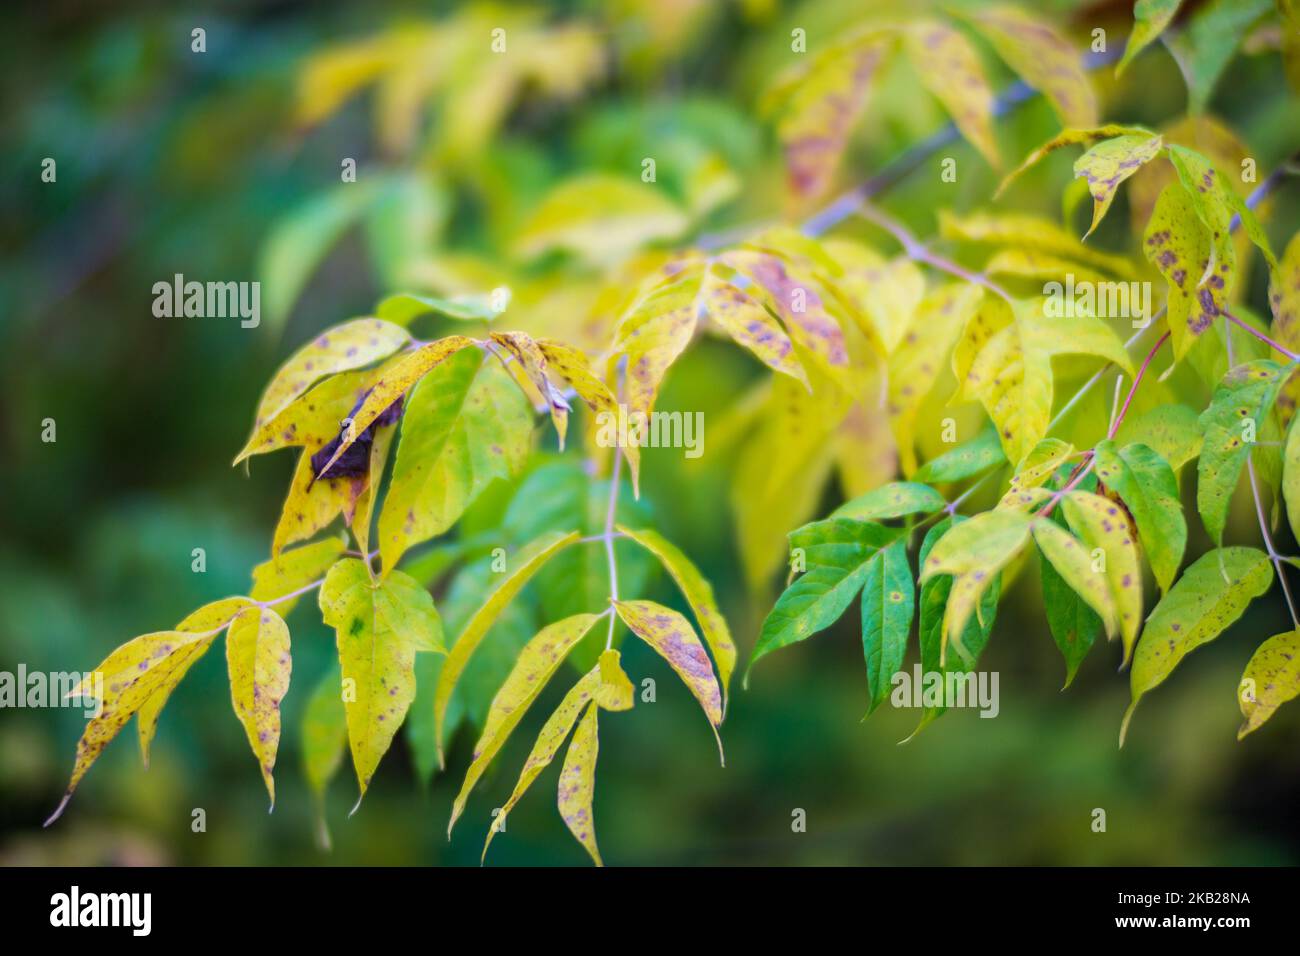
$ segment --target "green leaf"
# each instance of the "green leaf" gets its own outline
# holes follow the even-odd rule
[[[1274,7],[1272,0],[1211,0],[1193,12],[1186,27],[1166,42],[1187,79],[1189,96],[1188,113],[1200,113],[1204,111],[1219,79],[1251,25]]]
[[[1151,448],[1177,472],[1187,462],[1199,456],[1202,443],[1198,412],[1185,404],[1162,404],[1139,414],[1127,416],[1118,431],[1115,440],[1121,446],[1139,443]]]
[[[393,571],[384,582],[374,582],[364,561],[347,557],[335,564],[326,577],[318,596],[325,624],[335,628],[343,680],[350,690],[345,699],[349,740],[362,798],[378,764],[403,721],[415,693],[414,661],[417,650],[441,649],[441,623],[428,592],[400,571]]]
[[[1139,560],[1128,517],[1119,504],[1097,494],[1075,490],[1066,494],[1062,501],[1065,517],[1084,547],[1095,556],[1099,550],[1104,563],[1104,575],[1116,609],[1119,633],[1123,641],[1125,662],[1129,660],[1141,626],[1143,594]]]
[[[841,518],[832,518],[806,525],[790,533],[789,540],[793,564],[797,568],[801,560],[805,569],[785,590],[767,616],[751,655],[745,680],[758,660],[777,649],[803,640],[831,625],[841,616],[863,585],[867,572],[866,563],[878,549],[887,546],[900,536],[901,531],[870,523]]]
[[[1125,714],[1120,733],[1121,747],[1133,714],[1142,697],[1163,682],[1186,654],[1215,638],[1239,618],[1252,600],[1266,592],[1272,583],[1273,573],[1267,554],[1252,548],[1228,547],[1208,552],[1191,565],[1152,611],[1133,658],[1130,680],[1132,700]]]
[[[457,638],[440,671],[434,697],[435,737],[439,747],[439,756],[442,761],[446,712],[453,692],[472,655],[498,616],[531,578],[553,555],[578,539],[578,532],[548,532],[510,558],[509,569],[481,607],[466,624]]]
[[[1076,453],[1073,445],[1055,438],[1046,438],[1038,442],[1019,463],[1014,474],[1009,483],[1008,491],[1003,496],[1002,503],[1009,503],[1016,497],[1031,489],[1040,487],[1050,479],[1061,465]]]
[[[282,618],[273,609],[253,607],[242,611],[231,623],[226,640],[227,658],[233,708],[245,730],[249,742],[258,763],[274,809],[275,789],[272,774],[276,759],[281,729],[280,704],[289,687],[291,669],[290,634]]]
[[[1300,694],[1300,630],[1293,630],[1271,637],[1258,647],[1246,666],[1238,694],[1239,705],[1245,721],[1237,733],[1240,739],[1257,729],[1272,716],[1278,707]]]
[[[1176,476],[1168,464],[1154,450],[1143,444],[1130,444],[1119,449],[1113,441],[1105,440],[1095,447],[1096,475],[1105,486],[1118,494],[1132,516],[1154,575],[1162,592],[1167,591],[1172,584],[1182,560],[1187,540],[1187,524],[1183,515]]]
[[[522,649],[512,670],[494,697],[483,732],[474,748],[473,757],[460,790],[454,802],[448,826],[448,836],[463,811],[469,793],[504,745],[512,732],[568,654],[601,616],[593,614],[582,614],[552,624],[543,629]]]
[[[869,691],[868,715],[882,704],[888,695],[893,675],[901,669],[906,652],[908,636],[915,610],[915,592],[905,542],[898,540],[871,556],[867,563],[862,596],[862,636]]]
[[[1229,370],[1215,391],[1210,404],[1199,419],[1204,441],[1198,465],[1197,507],[1207,531],[1214,542],[1221,543],[1231,498],[1255,439],[1263,432],[1267,418],[1287,371],[1284,367],[1268,360],[1259,360],[1239,365]]]
[[[991,635],[1001,591],[1001,576],[999,572],[981,596],[978,613],[969,620],[959,641],[953,643],[950,653],[945,653],[946,647],[943,637],[943,626],[947,604],[955,580],[950,574],[936,574],[921,583],[919,601],[919,638],[922,673],[941,675],[967,673],[973,670]],[[922,542],[918,559],[919,566],[924,566],[934,545],[944,537],[951,528],[966,520],[962,515],[943,518],[929,530]],[[913,736],[947,710],[942,706],[925,709]]]
[[[674,580],[689,604],[700,626],[700,631],[711,652],[716,663],[723,696],[723,708],[725,712],[730,677],[734,670],[737,655],[736,648],[725,619],[719,610],[711,586],[698,569],[681,550],[650,528],[634,530],[618,525],[618,530],[657,557]]]
[[[377,527],[383,568],[394,568],[409,547],[443,533],[455,523],[474,500],[493,480],[510,478],[520,471],[530,450],[533,420],[531,407],[507,373],[477,349],[465,349],[432,370],[415,388],[406,407],[392,478]]]
[[[1116,69],[1116,77],[1120,76],[1131,61],[1147,46],[1159,37],[1177,13],[1181,0],[1137,0],[1134,6],[1135,25],[1128,38],[1123,57]]]
[[[867,521],[875,521],[900,517],[915,514],[929,514],[941,510],[946,504],[945,499],[933,488],[917,482],[891,482],[843,504],[833,512],[831,517]]]
[[[408,293],[399,293],[385,298],[376,306],[375,316],[400,326],[406,326],[421,315],[432,314],[460,321],[476,321],[489,322],[496,318],[499,313],[492,309],[486,296],[467,296],[446,298]]]
[[[1102,619],[1064,578],[1040,546],[1040,575],[1044,605],[1050,632],[1065,661],[1067,673],[1064,688],[1071,684],[1079,667],[1103,629]],[[1039,526],[1049,522],[1058,527],[1065,527],[1064,519],[1058,511],[1045,520],[1041,520],[1034,526],[1037,540]],[[1110,604],[1113,611],[1113,601],[1107,589],[1103,589]],[[1086,572],[1092,576],[1090,561]]]
[[[977,475],[997,465],[1005,463],[1006,458],[995,428],[989,427],[984,429],[974,438],[922,465],[913,476],[916,481],[935,483],[954,482]]]
[[[343,702],[340,667],[334,662],[313,689],[304,710],[300,730],[300,747],[305,775],[314,799],[318,831],[318,843],[327,850],[331,844],[325,816],[324,795],[329,783],[341,764],[348,740],[346,709]]]

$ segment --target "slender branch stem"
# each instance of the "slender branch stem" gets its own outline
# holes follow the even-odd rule
[[[1114,438],[1128,411],[1140,384],[1156,354],[1170,337],[1170,333],[1166,331],[1149,351],[1133,381],[1132,385],[1117,416],[1113,420],[1107,435],[1108,440]]]
[[[1300,361],[1300,355],[1290,350],[1262,332],[1237,317],[1229,311],[1224,310],[1223,314],[1229,321],[1287,357],[1292,362]]]
[[[1296,605],[1285,573],[1282,566],[1282,558],[1275,550],[1264,511],[1253,462],[1253,455],[1247,454],[1247,470],[1261,533],[1269,557],[1272,562],[1281,585],[1294,628],[1300,629],[1300,618],[1297,614]]]
[[[616,446],[603,536],[607,559],[609,579],[610,602],[619,601],[616,555],[614,546],[616,510],[620,485],[623,456],[621,447]],[[617,616],[611,613],[605,650],[611,649]]]

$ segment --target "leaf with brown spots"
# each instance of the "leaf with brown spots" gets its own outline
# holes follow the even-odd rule
[[[619,616],[632,632],[652,647],[672,667],[701,705],[717,739],[721,758],[722,746],[718,730],[722,720],[721,691],[708,656],[690,624],[680,613],[654,602],[638,600],[613,602]]]
[[[407,404],[391,480],[378,523],[378,541],[384,570],[395,568],[409,547],[446,532],[485,489],[498,479],[507,480],[519,473],[532,445],[533,414],[524,397],[497,362],[476,349],[464,349],[433,370],[414,389]]]
[[[1051,25],[1017,7],[997,5],[965,15],[993,46],[1000,57],[1028,84],[1044,94],[1064,124],[1081,127],[1095,126],[1097,117],[1096,100],[1083,66],[1081,53]]]
[[[544,627],[520,652],[513,669],[494,697],[484,728],[474,748],[472,759],[459,793],[454,802],[448,826],[448,836],[462,812],[470,792],[520,721],[572,649],[587,633],[600,615],[580,614]]]
[[[904,28],[904,47],[915,70],[928,90],[941,102],[962,134],[995,169],[1001,165],[993,129],[993,94],[985,78],[978,54],[964,35],[941,21],[927,19],[909,23]]]
[[[685,553],[652,528],[635,530],[619,525],[617,530],[646,549],[658,559],[674,580],[696,616],[702,635],[716,661],[725,712],[727,689],[736,663],[737,651],[725,619],[719,610],[712,587]]]
[[[1108,635],[1113,638],[1117,631],[1117,613],[1114,599],[1105,575],[1095,569],[1087,549],[1071,534],[1050,520],[1040,519],[1034,522],[1032,529],[1034,539],[1045,560],[1049,561],[1057,574],[1079,598],[1099,616]]]
[[[789,336],[761,303],[747,292],[710,270],[705,276],[702,292],[702,304],[710,321],[774,371],[790,376],[808,386],[808,379]]]
[[[101,753],[133,716],[139,713],[151,701],[159,702],[141,723],[141,747],[147,763],[148,748],[162,703],[195,661],[239,612],[251,603],[247,598],[229,598],[208,605],[191,615],[175,630],[151,633],[133,639],[118,647],[93,670],[93,677],[84,680],[68,694],[69,698],[99,695],[97,714],[90,719],[77,747],[73,771],[64,798],[44,824],[49,826],[60,816],[79,783]]]
[[[1050,479],[1064,462],[1074,455],[1075,449],[1071,444],[1054,438],[1045,438],[1036,444],[1032,450],[1019,462],[1010,481],[1008,490],[1004,495],[1001,503],[1010,504],[1013,498],[1029,489],[1040,487]]]
[[[1238,740],[1259,728],[1283,704],[1300,695],[1300,630],[1293,630],[1271,637],[1258,647],[1245,668],[1238,694],[1239,705],[1245,721],[1238,732]]]
[[[385,412],[428,372],[455,353],[477,344],[476,340],[461,335],[452,335],[427,344],[405,354],[396,361],[389,364],[377,378],[362,404],[349,418],[340,436],[338,448],[327,462],[317,470],[317,474],[327,474],[330,468],[379,416]]]
[[[598,666],[586,674],[572,687],[544,724],[524,764],[515,788],[489,828],[482,855],[483,860],[499,825],[503,825],[509,813],[533,782],[551,762],[581,714],[592,702],[602,683]]]
[[[559,449],[563,452],[567,431],[568,417],[571,407],[561,391],[550,379],[547,373],[547,359],[544,352],[530,336],[522,332],[492,332],[491,340],[504,348],[517,362],[542,399],[551,417],[558,436]]]
[[[1132,516],[1149,563],[1162,593],[1167,591],[1172,584],[1182,560],[1187,541],[1187,524],[1182,511],[1177,478],[1172,468],[1157,452],[1142,443],[1118,447],[1114,441],[1106,440],[1095,446],[1096,475],[1106,488],[1118,495]]]
[[[320,589],[319,600],[325,624],[335,629],[342,675],[351,692],[344,695],[350,745],[362,798],[374,772],[405,717],[415,693],[415,652],[442,649],[442,626],[430,594],[398,570],[381,582],[372,580],[365,562],[347,557],[333,566]]]
[[[363,318],[350,321],[323,332],[284,363],[272,378],[261,398],[256,415],[253,435],[235,463],[254,452],[253,447],[262,431],[316,382],[328,376],[363,368],[391,355],[409,341],[409,334],[400,326],[374,318]]]
[[[290,634],[282,618],[272,609],[255,607],[244,610],[232,621],[226,637],[227,658],[233,708],[245,730],[274,808],[275,792],[273,775],[281,729],[280,703],[288,690],[291,670]]]
[[[1119,504],[1101,495],[1075,490],[1067,493],[1062,502],[1063,512],[1075,534],[1092,557],[1099,549],[1104,560],[1104,576],[1114,603],[1119,633],[1123,642],[1124,663],[1130,659],[1141,626],[1143,599],[1141,574],[1136,544],[1128,516]]]
[[[558,808],[561,816],[570,831],[592,858],[597,866],[603,866],[596,842],[594,829],[593,806],[595,779],[595,766],[598,754],[598,721],[599,707],[590,705],[580,720],[571,740],[560,774],[558,790]]]
[[[1253,548],[1228,546],[1206,553],[1190,566],[1152,611],[1133,658],[1130,680],[1132,700],[1124,716],[1119,740],[1122,747],[1133,714],[1142,696],[1162,683],[1186,654],[1215,638],[1239,618],[1253,599],[1265,593],[1273,581],[1273,571],[1267,555]]]
[[[439,673],[434,700],[435,736],[441,763],[443,756],[443,734],[445,717],[452,694],[471,656],[502,611],[541,567],[554,555],[578,539],[577,531],[567,533],[547,532],[528,544],[517,554],[509,557],[509,569],[481,607],[468,621],[454,643]]]
[[[369,484],[365,476],[316,479],[312,463],[312,451],[308,447],[301,454],[273,536],[271,552],[274,559],[278,557],[287,545],[310,538],[331,523],[341,514],[350,522],[357,503]]]
[[[1216,544],[1221,544],[1231,499],[1254,443],[1262,433],[1281,384],[1289,370],[1269,360],[1259,360],[1239,365],[1229,371],[1216,389],[1209,405],[1198,420],[1204,439],[1198,464],[1197,507],[1207,531]]]
[[[1230,240],[1222,242],[1212,258],[1208,229],[1197,219],[1191,199],[1183,188],[1175,183],[1165,187],[1157,201],[1144,235],[1143,250],[1145,256],[1167,280],[1166,318],[1176,359],[1185,357],[1198,338],[1207,331],[1226,306],[1236,280],[1234,265],[1235,257]]]
[[[789,191],[801,202],[814,200],[827,193],[851,132],[864,110],[871,84],[894,44],[890,32],[872,29],[851,36],[817,53],[810,63],[801,65],[782,77],[766,98],[767,111],[777,114],[777,136],[783,149]]]
[[[237,464],[249,456],[272,452],[285,447],[306,447],[314,453],[337,437],[344,422],[366,395],[378,374],[375,370],[339,373],[321,382],[291,402],[270,420],[256,430],[233,464]]]
[[[912,475],[918,467],[915,446],[916,420],[923,402],[931,391],[943,370],[943,356],[947,355],[979,306],[983,296],[982,287],[954,282],[932,291],[921,300],[900,342],[888,359],[888,413],[904,474]]]
[[[1113,138],[1133,135],[1151,138],[1154,134],[1142,128],[1116,124],[1109,124],[1098,127],[1084,128],[1067,128],[1040,146],[1031,151],[1021,164],[1006,176],[999,185],[995,193],[995,199],[1001,196],[1014,180],[1052,153],[1060,149],[1075,145],[1090,144],[1097,140],[1109,140]],[[1075,177],[1081,175],[1076,166]]]

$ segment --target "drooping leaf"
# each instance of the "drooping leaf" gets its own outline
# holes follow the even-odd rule
[[[1134,6],[1134,26],[1129,36],[1122,59],[1116,69],[1116,76],[1121,75],[1130,62],[1147,46],[1159,37],[1177,13],[1181,0],[1137,0]]]
[[[1079,158],[1074,165],[1074,175],[1087,181],[1094,204],[1093,218],[1085,237],[1095,231],[1111,205],[1119,185],[1160,154],[1164,145],[1162,136],[1145,132],[1120,136],[1097,143]]]
[[[841,616],[863,585],[868,561],[877,550],[890,544],[899,536],[900,531],[871,523],[841,518],[833,518],[808,524],[789,534],[791,554],[797,563],[801,559],[806,570],[787,587],[765,619],[747,666],[746,680],[758,660],[777,649],[805,639],[829,626]]]
[[[1263,429],[1287,369],[1267,359],[1241,364],[1230,370],[1216,389],[1209,406],[1199,418],[1204,440],[1198,464],[1197,506],[1207,531],[1214,542],[1221,543],[1231,498],[1254,442]]]
[[[978,55],[967,39],[959,32],[941,21],[925,19],[907,24],[904,30],[904,47],[923,83],[944,106],[963,135],[995,168],[1001,164],[993,131],[993,94],[987,83]]]
[[[203,633],[202,640],[177,650],[177,663],[158,691],[150,696],[140,707],[136,716],[139,742],[143,764],[148,769],[150,758],[150,749],[160,715],[171,693],[189,670],[214,642],[219,629],[230,623],[238,614],[252,606],[253,601],[244,597],[231,597],[207,604],[187,616],[176,627],[176,631]]]
[[[1029,538],[1031,521],[1027,514],[1014,510],[1000,509],[978,515],[953,527],[934,544],[921,568],[921,583],[941,574],[952,575],[954,579],[947,600],[943,621],[940,661],[946,664],[949,645],[962,656],[970,656],[970,651],[959,643],[973,614],[981,607],[981,599],[999,572],[1020,554]]]
[[[1055,573],[1100,619],[1108,634],[1113,637],[1117,630],[1117,607],[1105,574],[1095,568],[1092,558],[1078,539],[1052,521],[1040,519],[1034,523],[1032,530],[1034,539],[1042,555],[1050,564]]]
[[[522,394],[498,364],[476,349],[464,349],[430,372],[414,389],[407,404],[392,477],[378,526],[379,544],[384,569],[395,567],[408,547],[446,532],[461,516],[467,507],[496,479],[508,479],[519,472],[531,447],[532,412]]]
[[[1258,647],[1245,668],[1238,694],[1239,705],[1245,721],[1238,732],[1238,740],[1259,728],[1283,704],[1300,695],[1300,630],[1292,630],[1271,637]]]
[[[561,816],[570,831],[592,858],[598,867],[603,865],[596,843],[594,828],[593,809],[595,766],[598,753],[598,722],[599,706],[589,706],[579,722],[571,740],[560,774],[558,792],[558,808]]]
[[[1295,427],[1294,420],[1288,433],[1284,450],[1282,489],[1288,521],[1294,533],[1300,541],[1300,428]]]
[[[1069,126],[1090,127],[1096,124],[1097,107],[1094,94],[1082,65],[1080,52],[1051,25],[1017,7],[998,5],[966,14],[974,26],[987,38],[1001,58],[1030,85],[1045,95],[1064,124]]]
[[[235,617],[228,630],[226,644],[232,703],[236,714],[244,728],[274,807],[275,791],[273,776],[281,729],[280,703],[288,690],[291,670],[290,634],[282,618],[271,608],[248,608]]]
[[[964,283],[950,283],[924,296],[916,307],[902,337],[888,358],[888,411],[904,474],[918,481],[948,481],[957,479],[944,477],[921,477],[917,471],[915,444],[916,419],[923,402],[935,385],[944,366],[940,357],[947,354],[982,300],[983,287]]]
[[[685,553],[652,528],[633,530],[618,524],[617,530],[642,546],[659,559],[686,599],[696,617],[702,635],[716,662],[725,711],[730,677],[734,670],[737,656],[736,648],[725,619],[718,608],[712,587]]]
[[[997,198],[1024,172],[1036,165],[1053,152],[1071,146],[1092,143],[1099,140],[1107,141],[1126,136],[1153,136],[1150,132],[1141,128],[1115,124],[1109,124],[1098,127],[1082,128],[1066,128],[1043,144],[1036,148],[1010,173],[1000,183],[994,197]],[[1081,175],[1076,163],[1075,176]]]
[[[100,693],[96,714],[90,719],[77,746],[74,768],[63,799],[46,822],[47,827],[61,815],[77,786],[104,748],[148,701],[161,694],[164,699],[194,661],[211,643],[217,632],[225,627],[238,611],[236,602],[244,599],[228,599],[203,608],[190,617],[205,616],[212,629],[198,631],[176,630],[151,633],[133,639],[115,649],[92,673],[102,682],[102,688],[88,677],[67,696],[74,697]],[[142,725],[141,748],[147,753],[148,742]],[[158,716],[155,711],[150,721],[149,738]]]
[[[621,655],[617,649],[610,648],[602,652],[597,663],[597,669],[600,679],[600,683],[595,693],[596,702],[600,708],[616,712],[625,711],[633,707],[635,688],[621,665]]]
[[[440,671],[434,697],[435,738],[438,743],[441,763],[445,717],[452,693],[472,655],[493,623],[502,611],[549,558],[578,539],[578,533],[548,532],[529,544],[510,560],[510,568],[479,610],[466,624],[457,638]]]
[[[701,294],[703,306],[710,320],[725,332],[737,343],[751,352],[768,367],[808,385],[807,375],[786,332],[761,303],[744,290],[710,270],[705,277]]]
[[[495,696],[483,732],[474,748],[473,758],[460,791],[454,802],[448,827],[449,834],[463,810],[469,793],[504,745],[509,736],[573,647],[591,628],[599,616],[594,614],[582,614],[549,625],[537,634],[521,651],[514,668]]]
[[[1096,475],[1105,486],[1117,493],[1132,516],[1152,570],[1162,593],[1169,589],[1181,563],[1187,540],[1187,527],[1180,502],[1177,479],[1172,469],[1155,451],[1142,443],[1121,447],[1106,439],[1095,447]]]
[[[345,698],[349,740],[362,798],[378,764],[403,721],[415,693],[414,663],[417,650],[442,650],[441,623],[429,593],[398,570],[390,573],[383,581],[374,582],[364,561],[347,557],[333,565],[320,590],[319,599],[325,625],[335,628],[343,681],[351,686]]]
[[[1190,566],[1152,611],[1133,658],[1130,679],[1132,700],[1125,714],[1120,733],[1121,747],[1133,714],[1142,697],[1163,682],[1186,654],[1216,637],[1238,619],[1252,600],[1266,592],[1272,583],[1273,571],[1267,555],[1253,548],[1227,547],[1208,552]]]
[[[563,450],[567,433],[568,416],[571,408],[562,391],[556,387],[547,373],[548,362],[545,354],[532,337],[522,332],[493,332],[490,337],[495,344],[502,347],[518,362],[520,367],[541,396],[552,419],[558,438],[560,450]]]
[[[670,665],[700,704],[714,732],[722,757],[722,746],[718,730],[722,720],[721,692],[708,656],[690,624],[683,616],[671,609],[650,601],[614,601],[614,606],[621,619],[635,635],[647,643]]]
[[[969,619],[960,639],[949,647],[943,636],[945,614],[954,579],[951,575],[938,574],[921,582],[919,598],[919,639],[922,674],[937,674],[946,681],[948,674],[962,674],[972,672],[991,635],[1001,591],[1001,576],[999,572],[981,595],[977,613]],[[929,529],[922,542],[918,558],[919,566],[924,567],[935,544],[943,538],[949,530],[967,519],[960,515],[946,516]],[[946,710],[943,705],[925,710],[913,736]]]
[[[929,514],[941,510],[947,502],[933,487],[917,482],[907,482],[893,482],[881,486],[842,505],[833,512],[832,517],[868,522],[895,518],[915,514]]]
[[[602,682],[598,668],[593,668],[572,687],[544,724],[531,751],[526,759],[513,792],[496,817],[496,821],[504,822],[508,814],[534,781],[551,762],[581,714],[592,701]],[[498,828],[496,822],[489,827],[483,850],[483,859]]]
[[[902,667],[915,608],[915,593],[904,541],[898,540],[875,552],[867,562],[862,595],[862,636],[868,683],[868,715],[881,705],[888,695],[893,676]]]
[[[1142,582],[1137,550],[1128,517],[1119,504],[1100,495],[1079,490],[1067,492],[1062,502],[1065,517],[1086,550],[1104,561],[1103,572],[1116,609],[1119,632],[1123,642],[1125,663],[1130,659],[1142,621]]]
[[[257,428],[235,460],[234,465],[252,455],[268,453],[286,447],[303,446],[314,452],[336,437],[343,421],[364,397],[375,379],[376,373],[368,370],[338,373],[313,386],[304,394],[295,397],[273,416]]]
[[[1144,254],[1160,271],[1168,283],[1166,315],[1176,359],[1183,358],[1226,306],[1235,278],[1234,261],[1230,237],[1225,234],[1213,249],[1218,252],[1212,263],[1212,247],[1207,230],[1197,217],[1188,193],[1179,184],[1170,184],[1160,194],[1146,229],[1143,245]]]

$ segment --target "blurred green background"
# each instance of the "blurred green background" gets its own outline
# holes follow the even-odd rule
[[[267,3],[96,6],[55,1],[8,12],[0,53],[6,71],[0,350],[4,400],[0,524],[0,670],[85,671],[126,638],[168,626],[205,601],[247,590],[249,569],[264,558],[293,463],[289,454],[255,460],[250,476],[230,466],[268,376],[300,342],[400,289],[451,293],[511,283],[521,323],[595,349],[605,343],[580,322],[602,279],[593,263],[512,257],[509,245],[547,190],[581,170],[639,175],[641,156],[673,157],[660,179],[702,232],[779,215],[780,157],[755,104],[786,58],[793,25],[823,36],[854,17],[853,4],[631,0],[523,5]],[[864,724],[866,688],[854,611],[834,629],[765,662],[746,693],[737,685],[724,728],[725,770],[694,700],[645,647],[624,647],[628,674],[658,680],[658,701],[603,720],[595,815],[608,864],[1287,864],[1300,863],[1300,706],[1284,707],[1264,730],[1237,744],[1236,681],[1253,648],[1287,620],[1276,589],[1220,640],[1193,655],[1141,708],[1123,752],[1115,744],[1128,690],[1115,647],[1097,647],[1067,693],[1031,567],[1005,600],[982,667],[1000,672],[1001,713],[994,721],[956,710],[902,747],[916,715],[887,708]],[[54,828],[39,827],[61,795],[84,718],[75,709],[0,710],[0,863],[476,864],[491,809],[503,803],[546,708],[544,700],[480,786],[450,844],[444,827],[472,740],[458,735],[447,774],[426,775],[401,734],[354,817],[355,779],[346,765],[329,788],[330,853],[315,844],[311,800],[300,768],[297,727],[307,695],[335,652],[310,600],[289,616],[295,654],[273,813],[231,705],[221,650],[197,664],[164,711],[150,769],[141,770],[132,726],[107,750]],[[765,372],[730,344],[703,341],[671,372],[660,408],[705,411],[705,457],[688,463],[670,449],[647,453],[642,507],[713,581],[745,658],[774,593],[746,594],[729,503],[734,459],[723,440],[729,410]],[[1266,170],[1300,146],[1300,112],[1283,86],[1277,54],[1264,42],[1232,63],[1211,105]],[[946,120],[901,74],[873,104],[841,172],[845,185],[861,179]],[[562,63],[542,63],[497,100],[448,38],[499,21],[554,33]],[[232,320],[154,318],[151,285],[179,272],[198,280],[264,279],[262,325],[248,331]],[[490,863],[583,865],[586,858],[555,813],[553,767],[514,811]],[[1106,119],[1164,125],[1184,111],[1185,87],[1167,51],[1155,47],[1119,83],[1097,74]],[[969,209],[986,203],[997,176],[961,145],[965,173],[955,189],[919,173],[889,195],[890,208],[928,237],[937,206]],[[427,67],[327,108],[328,93],[310,91],[311,63],[341,71]],[[1128,4],[1036,4],[1082,36],[1099,23],[1120,43],[1132,22]],[[1057,128],[1049,109],[1037,102],[999,123],[1004,156],[1018,157]],[[1058,219],[1069,159],[1035,172],[1016,200]],[[1284,187],[1267,218],[1275,246],[1288,240],[1300,206],[1295,186]],[[465,520],[488,531],[504,521],[517,488],[498,487]],[[1133,250],[1123,192],[1098,244]],[[340,157],[356,158],[364,200],[339,183]],[[1248,504],[1239,500],[1231,540],[1255,542]],[[643,595],[681,605],[670,581],[648,576]],[[536,468],[554,465],[554,434],[544,428]],[[435,587],[445,614],[455,605],[453,573]],[[57,183],[39,181],[44,157],[57,159]],[[999,87],[1011,78],[988,54],[985,65]],[[207,573],[190,571],[194,547],[206,549]],[[1093,808],[1107,810],[1107,833],[1091,831]],[[192,809],[206,810],[207,832],[191,832]],[[206,53],[191,52],[193,28],[206,29]],[[40,441],[43,419],[57,422],[57,442]],[[795,808],[807,811],[807,833],[791,832]],[[833,485],[822,495],[821,514],[843,496]],[[1191,555],[1207,545],[1195,519]],[[520,629],[537,622],[533,595]]]

